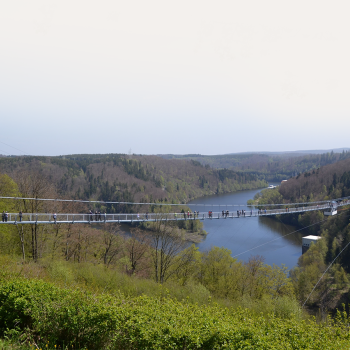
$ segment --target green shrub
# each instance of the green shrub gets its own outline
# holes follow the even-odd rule
[[[12,329],[22,332],[25,337],[42,344],[49,342],[60,346],[74,344],[74,348],[103,349],[258,349],[344,349],[350,347],[350,337],[346,322],[318,324],[314,321],[303,321],[289,313],[294,306],[286,299],[281,299],[276,305],[276,312],[268,317],[257,315],[246,309],[239,308],[235,310],[220,307],[216,305],[199,305],[185,301],[179,302],[164,294],[158,298],[143,296],[128,299],[121,294],[112,295],[105,293],[92,293],[77,289],[60,288],[52,284],[38,280],[17,279],[2,281],[0,285],[0,331],[3,336]],[[287,319],[277,318],[276,314],[286,312],[291,316]]]

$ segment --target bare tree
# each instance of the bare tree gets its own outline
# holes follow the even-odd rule
[[[102,255],[104,264],[108,267],[115,259],[122,250],[121,237],[120,239],[119,229],[119,225],[116,231],[114,227],[115,226],[108,224],[107,224],[103,233],[103,253]]]
[[[124,248],[125,254],[129,261],[130,268],[126,267],[127,273],[130,275],[134,274],[138,268],[138,272],[139,271],[147,269],[149,266],[147,262],[145,261],[145,257],[150,248],[150,240],[148,235],[144,232],[138,229],[132,230],[132,235],[130,238],[126,238],[124,244]]]
[[[176,228],[172,227],[168,224],[163,224],[165,223],[161,221],[157,221],[153,227],[154,231],[152,234],[151,242],[153,247],[152,254],[152,260],[153,262],[155,279],[157,283],[163,283],[170,277],[171,273],[171,269],[176,262],[176,258],[177,256],[185,246],[185,243],[181,236],[179,232]]]
[[[56,194],[55,188],[46,176],[39,169],[33,170],[23,170],[14,173],[14,178],[18,186],[19,191],[23,197],[34,198],[29,200],[23,199],[19,204],[19,210],[29,213],[35,213],[48,211],[49,208],[52,204],[48,202],[39,201],[38,198],[52,197],[55,198]],[[31,225],[31,247],[32,259],[37,262],[38,259],[38,245],[39,225]],[[24,234],[21,240],[24,244]]]
[[[24,236],[24,230],[23,225],[16,225],[19,236],[21,248],[22,256],[22,260],[25,261],[25,253]]]

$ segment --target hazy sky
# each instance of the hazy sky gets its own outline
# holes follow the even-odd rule
[[[228,1],[182,0],[173,1],[137,0],[125,1],[51,0],[11,0],[0,3],[0,154],[23,154],[10,146],[32,155],[54,155],[78,153],[128,153],[130,149],[136,154],[177,153],[219,154],[248,151],[281,151],[350,147],[350,40],[349,1],[265,0]]]

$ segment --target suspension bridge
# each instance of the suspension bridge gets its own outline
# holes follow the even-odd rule
[[[201,212],[197,211],[193,212],[149,213],[118,213],[114,214],[98,213],[7,213],[3,213],[0,225],[23,224],[90,224],[113,223],[129,223],[186,220],[207,220],[236,219],[271,216],[322,210],[329,215],[336,213],[336,208],[350,204],[350,198],[341,198],[336,201],[328,202],[298,203],[293,207],[282,204],[264,205],[269,207],[273,206],[276,208],[270,209],[255,209],[259,205],[252,206],[245,210],[234,210],[238,207],[247,207],[247,205],[219,205],[217,204],[210,207],[225,207],[227,210],[219,211],[206,210],[211,206],[209,204],[203,205],[205,211]],[[93,203],[90,201],[80,201],[66,200],[25,198],[28,200],[44,200],[67,201]],[[99,202],[105,204],[111,203],[128,204],[143,204],[156,205],[153,203],[106,202]],[[23,198],[5,197],[0,197],[10,199],[25,199]],[[227,207],[234,208],[230,212]],[[194,204],[197,207],[202,204]],[[164,204],[169,205],[174,206],[174,204]],[[278,206],[283,206],[283,208],[278,208]],[[191,207],[191,204],[186,205]]]

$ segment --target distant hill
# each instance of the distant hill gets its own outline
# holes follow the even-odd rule
[[[301,173],[315,169],[325,165],[333,163],[350,157],[350,149],[335,149],[337,150],[324,153],[321,151],[307,151],[285,152],[240,153],[208,156],[208,155],[191,154],[187,155],[159,155],[166,159],[174,159],[193,160],[205,165],[219,169],[230,169],[236,171],[241,171],[254,174],[260,178],[269,181],[273,180],[278,181],[295,176],[299,173]]]
[[[285,155],[289,155],[298,156],[308,154],[320,154],[331,153],[331,152],[335,153],[339,153],[346,152],[350,151],[350,148],[336,148],[338,149],[322,150],[305,150],[289,151],[275,152],[271,152],[265,151],[267,152],[246,152],[230,153],[233,154],[250,154],[254,153],[272,155],[281,155],[281,156]]]

